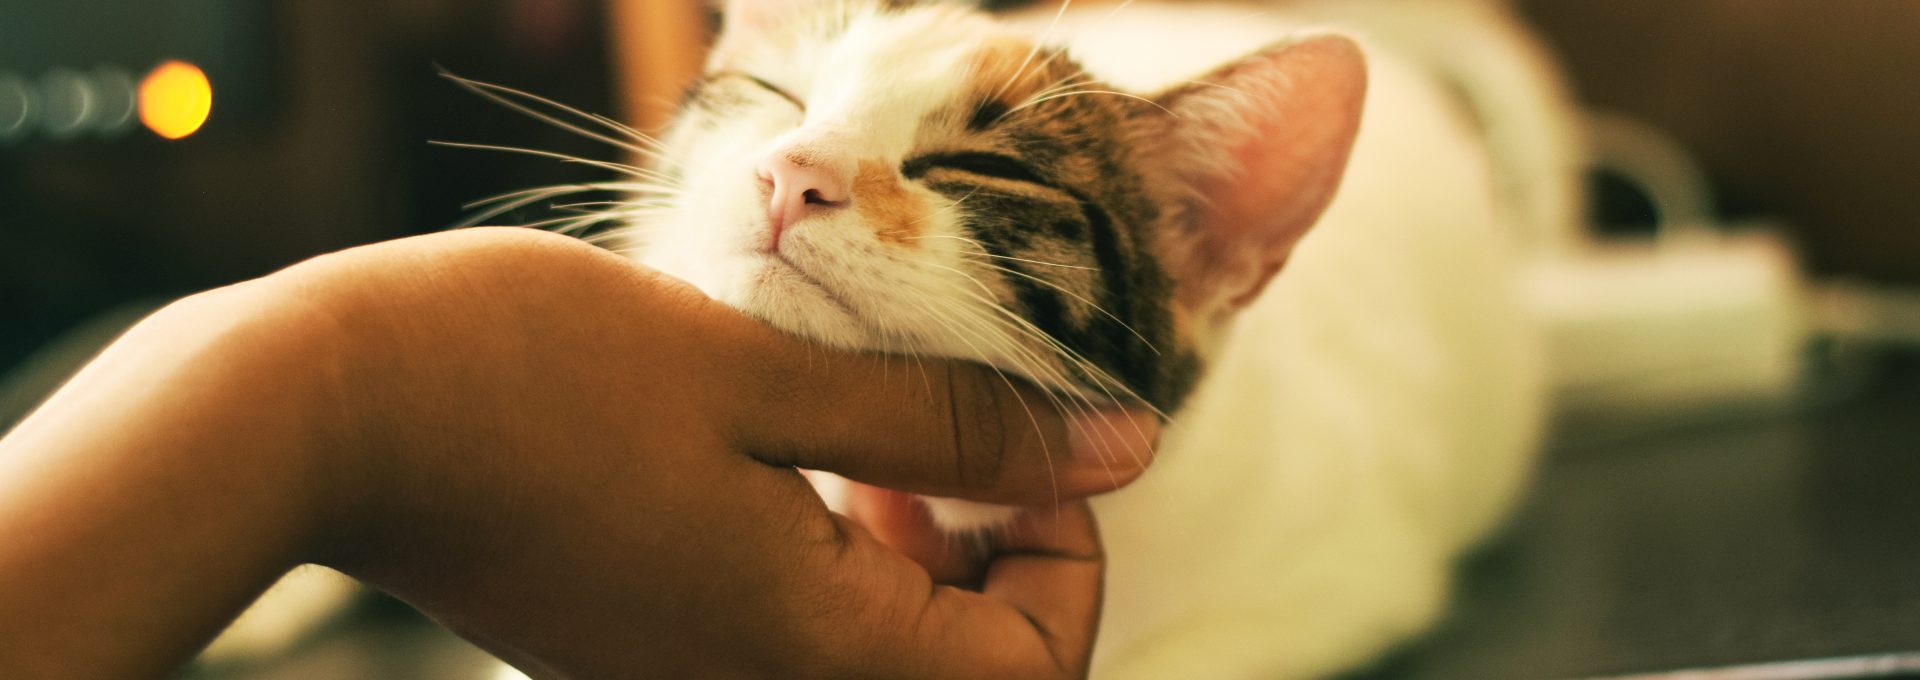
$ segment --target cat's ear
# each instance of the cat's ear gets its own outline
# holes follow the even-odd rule
[[[1278,43],[1157,96],[1155,100],[1164,110],[1146,118],[1158,161],[1185,193],[1173,233],[1163,234],[1163,258],[1179,287],[1180,302],[1206,316],[1236,311],[1262,291],[1330,202],[1338,186],[1357,132],[1368,79],[1364,58],[1358,46],[1344,37],[1325,35]]]

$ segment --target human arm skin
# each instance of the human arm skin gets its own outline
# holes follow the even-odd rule
[[[770,330],[669,279],[567,238],[517,230],[473,230],[398,241],[329,255],[262,279],[191,297],[153,315],[116,342],[0,444],[0,676],[10,677],[156,677],[174,670],[277,576],[302,562],[331,565],[394,594],[537,677],[1072,677],[1084,674],[1099,605],[1100,554],[1090,517],[1080,502],[1032,512],[1001,543],[980,593],[940,585],[854,522],[827,512],[793,467],[821,469],[901,491],[1024,505],[1079,498],[1138,477],[1155,421],[1118,412],[1108,421],[1068,423],[1046,409],[1047,399],[968,365],[895,359],[826,351]]]

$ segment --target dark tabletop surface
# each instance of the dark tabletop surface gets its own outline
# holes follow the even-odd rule
[[[1467,562],[1450,619],[1427,640],[1386,663],[1369,678],[1520,678],[1581,677],[1719,668],[1714,678],[1920,676],[1920,397],[1920,362],[1897,359],[1874,384],[1836,403],[1599,444],[1563,445],[1554,451],[1529,502],[1504,536]]]

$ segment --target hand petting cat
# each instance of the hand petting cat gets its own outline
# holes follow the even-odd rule
[[[800,342],[710,300],[684,284],[573,239],[526,230],[476,229],[408,239],[330,254],[260,279],[189,297],[153,315],[116,342],[0,444],[0,677],[157,677],[177,667],[276,577],[303,562],[333,566],[394,594],[536,677],[1076,677],[1085,675],[1100,607],[1104,557],[1084,498],[1136,479],[1158,430],[1155,418],[1116,412],[1068,423],[1042,394],[967,364],[846,353]],[[828,511],[795,468],[817,469],[912,494],[1041,507],[999,533],[976,588],[946,587],[888,543],[905,544],[923,563],[945,559],[926,550],[908,505],[870,503],[855,512],[879,530]]]

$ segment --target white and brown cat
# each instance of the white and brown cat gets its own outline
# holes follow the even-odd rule
[[[1431,624],[1444,607],[1452,561],[1498,521],[1526,480],[1544,405],[1535,337],[1520,308],[1487,148],[1455,100],[1427,74],[1382,52],[1242,6],[1138,4],[995,19],[959,7],[858,0],[735,0],[706,71],[657,150],[660,191],[643,198],[625,234],[636,257],[778,327],[837,346],[978,360],[1055,390],[1069,410],[1113,401],[1150,405],[1172,418],[1157,464],[1141,482],[1095,502],[1111,558],[1096,676],[1111,678],[1308,678],[1343,671]],[[1010,509],[927,498],[937,522],[959,532],[1004,522]]]
[[[1451,76],[1308,25],[1367,5],[1390,26],[1415,8],[1466,23],[1413,31],[1484,30],[1479,0],[1358,3],[1049,5],[997,19],[955,5],[859,0],[732,0],[707,70],[662,141],[624,140],[654,157],[637,181],[602,184],[641,192],[606,215],[628,220],[616,233],[624,251],[778,327],[837,346],[980,361],[1051,388],[1068,411],[1113,402],[1152,406],[1171,418],[1156,465],[1139,483],[1095,502],[1111,563],[1095,675],[1102,678],[1312,678],[1348,670],[1432,624],[1444,608],[1453,561],[1499,522],[1527,480],[1545,401],[1536,337],[1516,295],[1516,244],[1567,220],[1571,180],[1548,97],[1532,96],[1528,62],[1497,48],[1428,49],[1463,65]],[[939,523],[972,532],[1010,517],[1006,508],[927,498]],[[292,583],[280,600],[323,591]]]

